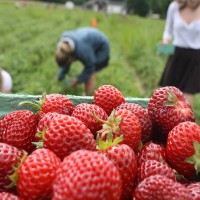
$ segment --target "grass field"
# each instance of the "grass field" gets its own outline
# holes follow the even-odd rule
[[[54,60],[54,53],[57,42],[62,32],[68,29],[72,29],[85,26],[91,26],[91,21],[94,16],[97,20],[97,27],[107,35],[111,44],[111,58],[109,67],[98,73],[96,83],[96,89],[103,84],[111,84],[115,86],[122,92],[125,97],[149,97],[156,88],[165,64],[166,57],[157,56],[155,48],[156,43],[161,40],[164,25],[164,21],[155,19],[143,18],[136,16],[106,15],[105,13],[83,10],[79,7],[74,10],[68,10],[63,6],[54,6],[47,8],[45,4],[39,4],[31,3],[26,7],[16,8],[14,3],[0,3],[0,11],[1,15],[0,22],[0,64],[12,74],[14,87],[12,92],[16,93],[39,94],[45,91],[48,93],[55,93],[79,95],[83,94],[83,86],[79,85],[74,91],[66,86],[64,82],[56,82],[56,76],[59,70]],[[71,68],[69,75],[76,76],[82,69],[82,64],[76,61]],[[197,121],[200,121],[200,114],[198,102],[199,96],[197,96],[194,103],[194,110],[197,117]]]

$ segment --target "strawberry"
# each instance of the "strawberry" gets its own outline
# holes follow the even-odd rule
[[[152,175],[157,175],[157,174],[165,176],[175,181],[175,173],[173,169],[166,163],[161,162],[154,160],[148,160],[146,161],[141,163],[141,164],[138,168],[138,181],[140,182],[142,181],[146,178],[151,176]]]
[[[141,124],[142,129],[142,133],[141,140],[143,144],[144,144],[151,141],[152,139],[152,123],[149,116],[148,111],[146,108],[144,108],[138,104],[134,103],[124,103],[120,105],[115,109],[117,110],[121,109],[125,109],[129,110],[135,114],[138,118]]]
[[[60,115],[63,115],[55,112],[49,112],[45,114],[39,121],[37,127],[36,133],[41,133],[46,130],[46,129],[49,125],[51,121],[54,117],[56,117]],[[36,136],[37,140],[41,139],[40,138]]]
[[[118,106],[123,103],[125,103],[125,99],[121,92],[115,87],[112,85],[102,85],[95,91],[94,96],[93,104],[97,105],[101,107],[106,111],[107,115],[110,115],[113,110]]]
[[[60,114],[71,115],[74,109],[74,105],[72,101],[67,97],[61,94],[52,94],[46,95],[45,93],[41,96],[43,97],[38,100],[40,101],[32,102],[20,102],[19,106],[20,105],[28,104],[32,106],[34,106],[33,107],[37,113],[38,119],[40,120],[46,113],[51,112],[56,112]]]
[[[6,192],[0,192],[0,199],[3,200],[24,200],[22,198],[10,193]]]
[[[148,106],[148,112],[152,122],[153,123],[154,139],[164,143],[165,145],[167,137],[167,136],[170,130],[174,127],[181,122],[187,121],[191,121],[193,122],[195,121],[195,117],[190,104],[188,103],[183,95],[183,94],[178,88],[171,86],[167,86],[155,90],[149,101]]]
[[[18,170],[18,176],[16,184],[17,189],[19,196],[25,199],[32,200],[46,200],[51,199],[52,190],[52,186],[55,176],[56,171],[59,166],[61,162],[59,158],[51,151],[47,149],[43,148],[44,149],[38,149],[33,152],[28,156],[26,158],[22,164],[20,166]]]
[[[195,182],[197,183],[192,183],[187,186],[188,191],[190,192],[193,198],[193,200],[200,200],[200,182]]]
[[[53,200],[61,200],[66,199],[75,200],[79,199],[80,200],[119,200],[121,195],[121,181],[120,174],[116,166],[105,156],[100,153],[86,150],[79,150],[72,153],[66,157],[58,168],[53,186]]]
[[[37,119],[33,112],[28,110],[14,110],[16,111],[12,111],[3,117],[0,121],[0,130],[1,138],[0,142],[3,142],[11,145],[16,147],[16,148],[25,150],[29,153],[35,149],[35,146],[31,143],[35,141],[35,134],[37,126]]]
[[[132,148],[127,145],[123,144],[120,144],[112,146],[105,150],[102,150],[102,153],[108,157],[114,164],[118,169],[120,173],[122,181],[122,193],[121,200],[127,200],[131,198],[132,196],[133,191],[134,187],[133,187],[135,182],[137,171],[137,162],[135,154]]]
[[[135,190],[133,194],[133,200],[147,200],[151,199],[156,200],[182,200],[180,199],[189,200],[193,200],[192,196],[191,195],[188,191],[187,188],[179,183],[175,182],[171,179],[161,175],[153,175],[151,176],[146,178],[141,182],[138,185]]]
[[[87,128],[83,122],[74,117],[67,115],[59,115],[57,116],[52,118],[50,123],[42,133],[36,134],[42,138],[41,142],[44,144],[38,143],[43,146],[43,147],[51,150],[63,161],[64,157],[68,155],[74,151],[81,149],[85,149],[95,151],[96,149],[97,144],[91,131]]]
[[[101,122],[94,118],[92,111],[94,111],[97,116],[102,119],[105,120],[107,119],[107,115],[105,111],[100,107],[94,104],[82,103],[76,106],[72,114],[73,117],[75,117],[83,122],[90,130],[93,134],[95,136],[98,130],[99,131],[102,127],[102,122]]]
[[[4,192],[14,190],[9,187],[11,183],[11,179],[8,177],[14,173],[14,171],[13,167],[17,167],[20,163],[20,159],[23,157],[24,153],[20,150],[15,147],[5,143],[0,143],[0,192]]]
[[[165,162],[166,160],[166,155],[165,148],[159,144],[157,144],[153,142],[148,142],[150,143],[147,143],[143,146],[142,147],[140,151],[139,151],[137,155],[138,165],[141,165],[141,163],[146,161],[149,160],[155,160],[161,162]]]
[[[200,144],[200,128],[197,124],[193,122],[187,121],[188,122],[184,122],[180,123],[171,130],[168,136],[166,149],[166,153],[168,161],[172,167],[176,169],[177,171],[178,172],[186,177],[190,177],[194,176],[200,172],[199,154]]]
[[[139,147],[141,138],[141,127],[140,122],[138,118],[135,114],[128,110],[124,109],[122,109],[115,111],[114,109],[113,111],[106,121],[101,120],[103,123],[104,121],[103,128],[98,132],[100,136],[100,137],[104,139],[107,138],[107,134],[111,132],[113,136],[113,140],[114,139],[118,137],[123,136],[123,138],[121,144],[126,144],[131,147],[134,151]]]

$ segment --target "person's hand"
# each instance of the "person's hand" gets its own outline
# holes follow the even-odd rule
[[[161,41],[163,42],[161,43],[166,45],[170,43],[170,40],[168,39],[164,39]]]
[[[77,79],[75,78],[71,78],[71,82],[70,86],[73,88],[76,87],[76,86],[78,83]]]

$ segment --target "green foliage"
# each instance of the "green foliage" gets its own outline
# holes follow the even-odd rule
[[[147,18],[141,18],[135,15],[123,16],[114,14],[110,15],[100,12],[87,11],[77,8],[74,10],[69,10],[65,9],[64,5],[60,5],[48,8],[44,4],[38,3],[32,3],[26,7],[16,8],[13,3],[0,3],[0,11],[1,15],[0,22],[0,32],[1,36],[0,45],[0,63],[4,69],[8,70],[13,78],[13,93],[25,93],[35,95],[40,95],[45,91],[48,93],[56,93],[78,95],[82,95],[84,88],[82,84],[73,90],[68,87],[64,81],[60,82],[56,81],[56,77],[59,69],[54,60],[54,54],[57,42],[63,31],[76,28],[83,26],[91,26],[91,21],[94,16],[97,20],[97,27],[107,35],[110,41],[111,47],[110,63],[108,67],[99,72],[96,79],[96,89],[103,84],[111,84],[115,86],[122,92],[125,97],[149,97],[158,86],[158,82],[165,65],[166,57],[156,55],[155,45],[161,40],[164,24],[164,20],[158,20]],[[66,81],[71,76],[76,76],[83,68],[81,63],[75,62],[72,66],[69,73],[66,77]],[[197,95],[194,104],[194,109],[198,122],[200,121],[199,96]]]
[[[166,12],[171,1],[172,0],[161,0],[163,1],[157,0],[150,0],[148,1],[151,9],[154,13],[158,13],[162,16],[160,17],[164,17],[166,16]]]
[[[134,13],[139,15],[142,16],[146,16],[149,12],[149,8],[150,10],[148,2],[145,0],[134,0],[133,3],[133,7]]]
[[[138,14],[140,16],[146,16],[151,12],[155,13],[160,14],[160,16],[164,18],[166,15],[167,10],[168,6],[171,1],[172,0],[161,0],[163,1],[157,0],[125,0],[126,2],[128,12],[131,13]]]

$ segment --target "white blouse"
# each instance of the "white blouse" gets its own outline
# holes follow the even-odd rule
[[[8,93],[11,92],[13,84],[12,83],[12,79],[10,75],[7,71],[3,70],[1,70],[2,80],[3,86],[2,87],[2,91],[0,92],[4,93]]]
[[[163,35],[163,39],[166,39],[172,41],[174,45],[179,47],[186,48],[196,49],[200,49],[200,19],[194,21],[188,24],[181,16],[179,10],[179,4],[176,2],[172,2],[169,6],[167,13],[167,15],[165,27]]]

